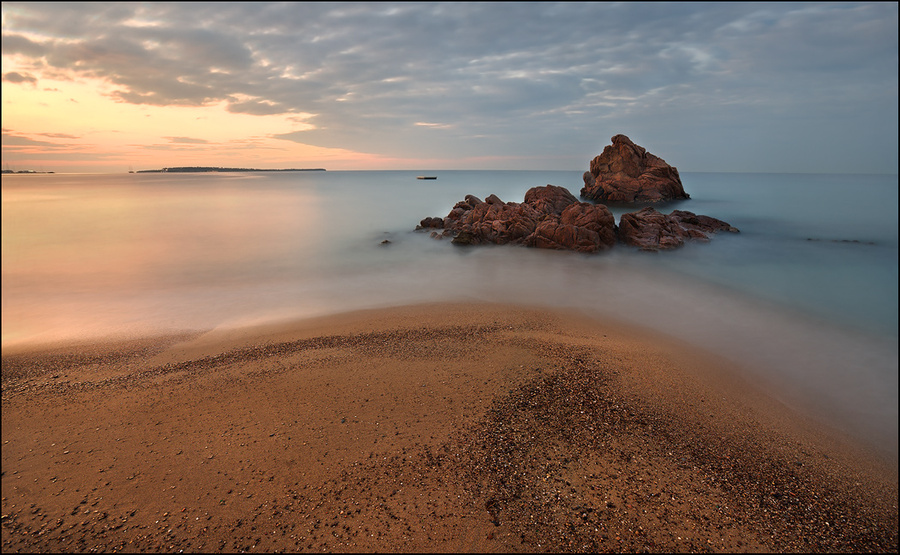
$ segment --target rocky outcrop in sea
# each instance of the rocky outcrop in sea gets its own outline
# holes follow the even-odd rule
[[[535,187],[527,191],[523,203],[505,202],[492,193],[483,200],[473,195],[468,195],[456,204],[445,218],[427,217],[420,221],[417,230],[432,230],[431,236],[438,239],[450,237],[456,245],[507,244],[590,253],[607,250],[620,243],[647,251],[653,251],[677,248],[689,240],[708,241],[711,235],[720,231],[739,232],[736,228],[724,221],[682,210],[676,210],[666,216],[650,206],[621,216],[619,226],[603,201],[638,205],[649,202],[666,201],[690,198],[683,188],[677,169],[635,144],[626,135],[616,135],[602,153],[590,162],[590,171],[584,174],[585,187],[581,191],[581,197],[595,202],[582,202],[565,188],[549,184],[544,187]]]
[[[688,240],[708,241],[710,235],[720,231],[737,233],[738,229],[723,221],[718,219],[677,209],[668,215],[659,212],[651,207],[645,207],[639,211],[622,215],[618,227],[618,238],[624,244],[651,251],[681,247]]]
[[[610,249],[618,242],[650,251],[678,248],[687,240],[709,240],[710,235],[719,231],[738,232],[736,228],[721,220],[678,209],[667,216],[650,207],[622,216],[617,227],[613,216],[605,205],[580,202],[566,188],[550,185],[529,189],[523,203],[505,202],[493,194],[483,200],[470,194],[456,204],[446,218],[430,217],[421,220],[417,230],[431,230],[434,238],[450,237],[456,245],[507,244],[591,253]]]
[[[622,203],[647,202],[656,202],[691,198],[684,190],[677,169],[634,143],[626,135],[618,134],[611,138],[612,144],[605,147],[603,151],[590,162],[590,169],[583,174],[584,186],[581,190],[581,197],[597,202]]]
[[[606,206],[581,202],[565,188],[551,185],[529,189],[523,203],[505,202],[493,194],[482,200],[470,194],[457,203],[446,218],[425,218],[420,223],[419,229],[435,228],[444,230],[440,234],[434,233],[435,237],[451,237],[454,244],[462,245],[495,244],[516,244],[540,248],[563,249],[581,252],[594,252],[611,248],[616,243],[615,220]]]

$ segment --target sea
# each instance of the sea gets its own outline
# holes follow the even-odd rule
[[[708,243],[694,242],[676,250],[649,253],[622,246],[591,255],[511,246],[459,247],[415,228],[424,217],[445,215],[468,194],[522,203],[527,189],[552,183],[579,195],[582,171],[341,171],[85,174],[7,174],[2,177],[2,348],[246,326],[374,308],[442,301],[493,302],[571,309],[587,315],[642,326],[723,356],[788,404],[828,422],[896,458],[898,429],[898,175],[865,175],[734,173],[681,173],[689,199],[655,206],[663,212],[679,209],[716,217],[740,229],[740,234],[718,233]],[[616,220],[637,207],[610,206]]]

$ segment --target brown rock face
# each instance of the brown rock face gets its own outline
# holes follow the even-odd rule
[[[677,248],[683,245],[685,240],[692,239],[708,242],[710,234],[720,231],[736,232],[740,231],[726,222],[707,216],[699,215],[686,211],[677,210],[668,215],[662,214],[650,206],[639,211],[622,215],[618,228],[618,239],[628,245],[638,247],[644,250],[653,251]]]
[[[443,228],[443,219],[435,217],[427,217],[420,221],[419,228]]]
[[[609,248],[615,244],[616,238],[614,217],[605,206],[576,202],[568,206],[558,215],[552,214],[541,221],[533,234],[526,239],[528,245],[540,248],[545,248],[575,250],[581,252],[592,252]]]
[[[581,197],[599,202],[653,202],[691,198],[684,190],[677,169],[669,165],[662,159],[648,152],[644,148],[633,143],[627,136],[619,134],[611,138],[612,144],[605,147],[602,153],[590,162],[590,171],[584,173],[583,178],[585,185],[581,190]]]
[[[502,244],[519,244],[532,247],[594,252],[611,248],[616,242],[615,219],[605,206],[579,202],[576,197],[563,187],[549,185],[530,189],[526,194],[524,203],[504,202],[492,194],[483,201],[471,195],[456,204],[443,222],[445,233],[454,234],[454,244],[474,245],[487,243]],[[425,218],[421,224],[422,228],[434,226],[436,218]]]
[[[455,245],[516,244],[532,247],[591,253],[612,248],[618,240],[627,245],[650,251],[673,249],[681,246],[689,239],[708,241],[710,234],[720,231],[739,232],[736,228],[721,220],[678,209],[667,216],[650,207],[623,215],[617,228],[613,216],[605,205],[580,202],[566,188],[550,185],[529,189],[523,203],[505,202],[493,194],[482,200],[472,195],[457,203],[446,218],[424,218],[416,229],[444,229],[431,233],[434,238],[452,237]]]

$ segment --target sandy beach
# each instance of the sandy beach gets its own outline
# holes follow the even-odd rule
[[[4,552],[162,551],[515,552],[530,551],[897,552],[898,461],[884,459],[846,437],[783,406],[724,360],[649,332],[610,321],[595,321],[571,312],[501,305],[432,304],[375,310],[261,327],[28,350],[4,349],[2,364],[2,548]]]

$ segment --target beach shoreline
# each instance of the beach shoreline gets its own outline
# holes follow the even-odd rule
[[[4,348],[2,381],[3,551],[401,551],[406,552],[627,551],[897,551],[897,464],[822,424],[795,413],[752,383],[727,361],[658,334],[611,320],[592,320],[574,311],[495,304],[438,303],[371,310],[266,326],[32,350]]]

